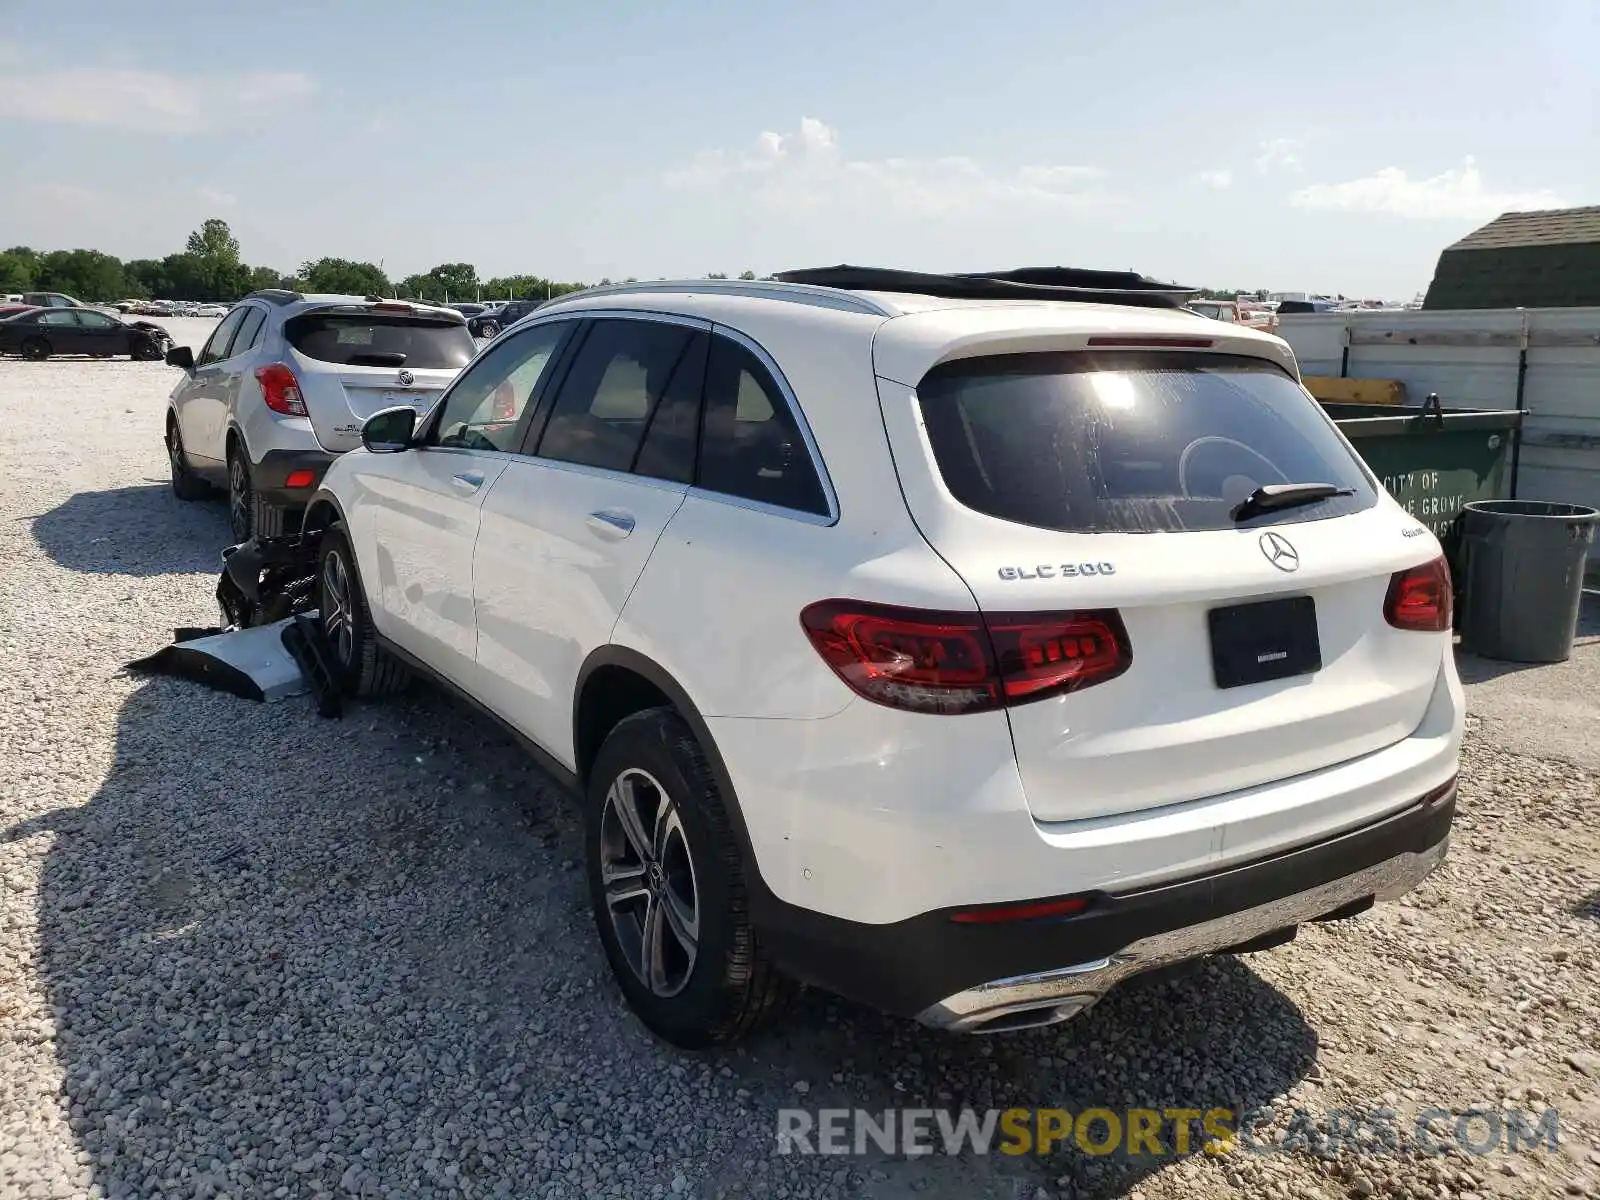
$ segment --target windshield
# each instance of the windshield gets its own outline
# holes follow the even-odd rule
[[[1008,355],[962,360],[937,367],[920,383],[918,394],[932,450],[944,481],[956,500],[973,510],[1011,522],[1053,530],[1147,532],[1235,528],[1233,510],[1263,484],[1324,483],[1352,492],[1246,520],[1245,524],[1308,521],[1358,511],[1376,503],[1375,485],[1313,399],[1283,370],[1262,360],[1220,355],[1122,351],[1110,354],[1058,353]]]

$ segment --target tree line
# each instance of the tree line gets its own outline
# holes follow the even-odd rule
[[[559,281],[532,274],[516,274],[480,279],[473,263],[442,263],[425,272],[391,280],[379,264],[329,257],[303,262],[295,273],[243,263],[239,243],[224,220],[213,218],[189,235],[184,251],[158,259],[121,260],[109,254],[87,249],[40,251],[22,245],[0,252],[0,294],[56,290],[90,302],[113,302],[124,299],[156,299],[230,302],[253,290],[280,288],[307,292],[364,295],[438,301],[466,301],[482,299],[543,299],[588,287],[588,283]],[[1267,293],[1250,289],[1203,289],[1196,294],[1205,299]],[[756,279],[755,273],[746,269],[738,278]],[[707,278],[728,278],[724,273],[710,273]]]
[[[158,259],[123,260],[99,251],[82,249],[41,251],[22,245],[0,252],[0,295],[42,290],[61,292],[89,302],[113,302],[125,299],[153,299],[230,302],[252,291],[274,287],[306,292],[363,295],[441,301],[467,301],[479,299],[542,299],[592,286],[588,283],[559,281],[528,273],[481,279],[473,263],[441,263],[428,271],[391,281],[380,265],[328,256],[304,263],[293,274],[266,266],[250,266],[242,260],[239,243],[224,220],[213,218],[189,235],[184,251]],[[748,270],[739,277],[754,279],[756,274]]]

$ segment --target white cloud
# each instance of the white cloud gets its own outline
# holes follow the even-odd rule
[[[237,196],[232,193],[209,186],[202,186],[197,193],[199,199],[208,204],[219,206],[234,206],[237,202]]]
[[[1412,180],[1402,168],[1386,167],[1367,176],[1340,183],[1311,185],[1291,194],[1290,203],[1300,208],[1371,213],[1386,213],[1409,218],[1477,219],[1491,217],[1506,211],[1521,211],[1561,207],[1563,200],[1550,190],[1494,192],[1486,189],[1474,159],[1468,156],[1459,167],[1428,178]]]
[[[1224,190],[1230,188],[1233,182],[1233,172],[1228,169],[1211,169],[1199,172],[1196,178],[1201,185],[1218,190]]]
[[[307,97],[317,89],[314,80],[295,72],[244,72],[210,75],[180,75],[123,67],[75,67],[8,73],[0,81],[0,118],[106,126],[149,132],[187,134],[230,125],[271,111],[275,106]]]
[[[997,203],[1022,202],[1050,205],[1082,204],[1099,198],[1095,186],[1105,173],[1089,166],[1029,165],[997,173],[971,157],[851,159],[841,149],[839,132],[816,118],[804,117],[792,133],[762,132],[748,152],[709,151],[699,154],[686,166],[666,172],[664,182],[675,189],[737,190],[764,206],[780,208],[867,207],[925,216],[947,215]]]
[[[1305,145],[1304,139],[1293,137],[1279,137],[1264,141],[1260,144],[1255,164],[1258,171],[1264,173],[1279,171],[1300,171],[1304,169],[1303,152]]]

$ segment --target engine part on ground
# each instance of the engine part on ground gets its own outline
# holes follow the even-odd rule
[[[223,568],[216,594],[226,627],[247,628],[279,622],[289,617],[315,609],[315,546],[298,536],[290,538],[254,539],[223,550]]]

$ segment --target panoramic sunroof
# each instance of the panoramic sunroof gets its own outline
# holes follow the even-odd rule
[[[1181,308],[1197,290],[1180,284],[1165,283],[1137,273],[1057,267],[1035,267],[991,272],[931,273],[841,264],[837,266],[792,270],[775,274],[776,280],[844,289],[910,293],[951,298],[988,299],[1050,299],[1159,308]]]

